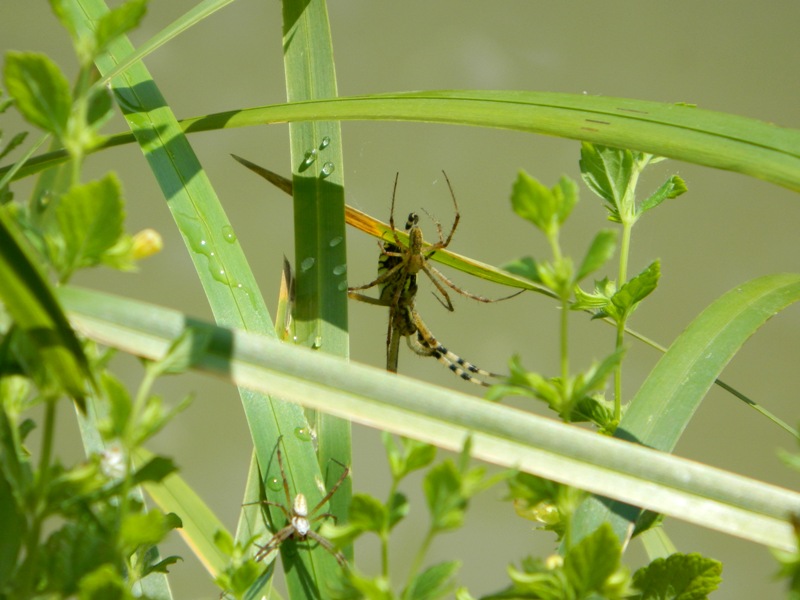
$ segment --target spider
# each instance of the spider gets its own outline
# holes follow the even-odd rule
[[[446,172],[442,171],[448,186],[455,210],[453,225],[445,239],[441,223],[435,221],[439,240],[424,251],[424,242],[422,232],[419,226],[419,216],[413,212],[409,214],[405,227],[408,234],[408,245],[404,246],[398,235],[394,222],[394,210],[396,193],[399,177],[398,172],[394,182],[389,223],[395,243],[379,243],[381,254],[379,261],[379,276],[374,280],[364,285],[348,288],[351,297],[373,303],[392,306],[397,304],[407,281],[421,271],[427,275],[442,296],[436,296],[442,305],[450,311],[455,310],[445,285],[468,298],[487,303],[498,301],[473,294],[457,286],[428,261],[436,251],[449,247],[460,220],[460,215],[456,198],[451,184]],[[378,301],[353,292],[367,289],[380,285],[380,297]]]
[[[423,271],[433,283],[441,296],[433,294],[441,304],[450,311],[455,310],[445,285],[464,296],[483,302],[494,302],[498,301],[473,294],[457,286],[429,262],[429,258],[438,250],[446,248],[451,242],[460,218],[456,198],[447,174],[443,171],[455,208],[454,222],[446,238],[440,223],[435,220],[439,241],[423,251],[424,243],[417,213],[410,213],[405,226],[408,237],[408,246],[403,246],[394,224],[394,207],[399,174],[395,177],[389,222],[395,242],[380,244],[379,271],[376,279],[364,285],[348,288],[350,298],[369,303],[389,307],[390,311],[387,339],[387,371],[397,372],[399,337],[406,337],[410,349],[420,355],[434,357],[463,379],[484,386],[489,385],[471,375],[497,376],[473,365],[448,350],[439,343],[424,323],[415,308],[414,303],[418,289],[417,274]],[[374,299],[357,291],[379,286],[379,297]]]
[[[336,549],[333,543],[312,529],[313,524],[326,518],[332,518],[335,522],[335,516],[330,513],[316,514],[330,499],[349,475],[350,468],[336,461],[344,470],[338,481],[320,501],[320,502],[309,511],[306,498],[303,493],[297,493],[292,500],[286,475],[284,469],[280,446],[282,435],[278,442],[276,453],[286,499],[286,505],[266,500],[260,503],[276,507],[284,513],[287,523],[284,527],[274,534],[267,544],[263,545],[256,544],[259,549],[255,557],[255,561],[262,561],[274,551],[278,549],[285,540],[292,538],[297,541],[306,541],[310,539],[316,542],[331,554],[341,566],[346,567],[347,561],[343,554]]]

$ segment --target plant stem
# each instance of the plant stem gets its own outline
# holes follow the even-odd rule
[[[633,223],[623,219],[622,228],[622,236],[620,248],[620,258],[618,278],[618,287],[621,287],[627,280],[627,273],[632,227]],[[614,370],[614,419],[615,423],[619,423],[621,416],[622,390],[622,366],[620,362]],[[615,350],[617,351],[623,346],[626,323],[627,318],[623,317],[617,324],[617,329],[615,343]]]
[[[407,588],[414,579],[421,568],[435,533],[431,527],[426,535],[416,555],[410,571],[409,572],[407,583]]]

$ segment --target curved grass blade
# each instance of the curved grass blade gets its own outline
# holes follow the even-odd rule
[[[458,451],[467,435],[473,436],[473,457],[504,466],[513,467],[559,482],[763,544],[794,551],[795,535],[785,516],[800,512],[800,494],[631,443],[603,436],[519,410],[407,378],[245,332],[227,330],[190,320],[176,311],[71,287],[60,289],[61,298],[77,328],[96,341],[155,360],[165,352],[171,342],[187,326],[204,329],[204,339],[212,339],[194,368],[297,402],[314,409],[329,411],[337,416]]]
[[[649,375],[626,410],[615,436],[665,452],[671,452],[700,403],[721,372],[746,341],[770,318],[800,299],[800,274],[777,274],[752,280],[728,292],[705,309],[674,342]],[[626,538],[641,509],[608,499],[590,498],[579,510],[573,525],[573,541],[577,541],[597,528],[602,522],[610,521],[621,540]],[[703,486],[704,492],[711,499],[715,493],[714,486]]]
[[[181,123],[186,133],[294,121],[327,120],[348,120],[419,121],[501,128],[562,137],[646,152],[682,161],[740,173],[758,178],[800,192],[800,131],[730,114],[673,104],[629,99],[543,92],[458,90],[396,93],[277,105],[230,111],[185,120]],[[17,177],[28,174],[60,156],[52,154],[34,159],[19,171]],[[107,140],[106,147],[132,141],[126,133]]]

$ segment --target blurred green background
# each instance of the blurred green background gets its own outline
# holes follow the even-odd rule
[[[556,4],[514,0],[469,3],[458,0],[387,2],[329,2],[340,95],[427,89],[515,89],[580,93],[686,103],[799,128],[800,3],[794,0],[765,3],[726,1],[652,3],[590,2]],[[550,186],[563,174],[578,179],[578,142],[511,132],[413,123],[347,122],[343,124],[347,202],[376,217],[387,219],[394,173],[400,171],[397,215],[424,208],[448,226],[453,212],[440,171],[445,168],[457,193],[462,220],[451,249],[495,265],[525,254],[547,256],[544,240],[511,212],[508,197],[512,181],[521,167]],[[631,273],[660,257],[663,274],[659,290],[637,312],[631,326],[667,345],[712,300],[740,283],[764,274],[798,269],[799,202],[792,192],[744,176],[668,161],[652,169],[639,188],[644,195],[673,171],[685,178],[690,193],[648,214],[634,231]],[[284,101],[279,2],[239,0],[150,56],[145,62],[179,118]],[[290,174],[286,125],[197,134],[190,139],[226,208],[271,308],[275,305],[282,255],[292,257],[291,206],[287,198],[228,157],[233,152],[284,174]],[[158,437],[153,449],[175,457],[184,475],[231,529],[235,527],[251,447],[235,389],[208,378],[184,376],[160,382],[159,392],[175,401],[191,390],[196,402]],[[121,175],[128,202],[128,231],[154,226],[165,237],[165,252],[143,263],[137,275],[97,271],[79,276],[78,283],[162,304],[208,319],[211,314],[163,199],[138,148],[117,148],[87,159],[86,179],[114,169]],[[501,304],[482,305],[459,297],[455,314],[448,314],[426,293],[420,294],[419,309],[438,338],[457,353],[485,368],[502,371],[511,353],[521,354],[525,366],[552,375],[557,369],[555,302],[530,293]],[[795,489],[799,478],[776,458],[778,449],[796,448],[788,435],[727,394],[713,389],[677,448],[677,454]],[[431,560],[462,559],[461,581],[477,596],[506,585],[505,566],[529,554],[545,555],[555,548],[551,533],[530,534],[532,524],[517,518],[498,487],[475,500],[464,530],[436,540]],[[794,307],[770,322],[743,348],[722,378],[794,425],[797,420],[799,312]],[[724,562],[723,586],[715,598],[782,598],[784,585],[771,579],[778,566],[765,548],[671,520],[666,527],[680,551],[703,553]],[[44,2],[4,0],[0,30],[2,48],[48,52],[71,74],[76,70],[70,43]],[[383,366],[386,311],[351,302],[351,359]],[[355,428],[354,488],[383,497],[389,486],[377,431]],[[564,232],[564,247],[581,256],[593,232],[608,225],[600,202],[582,186],[582,198]],[[571,341],[575,369],[612,349],[613,329],[575,315]],[[176,598],[216,598],[218,593],[178,538],[165,552],[182,554],[187,561],[172,569]],[[426,519],[418,479],[412,477],[412,518],[397,534],[394,547],[398,580],[407,568]],[[375,277],[376,241],[356,231],[349,238],[350,282],[359,284]],[[450,375],[437,363],[402,351],[399,372],[467,392],[478,391]],[[132,38],[139,45],[196,3],[184,0],[153,0],[144,25]],[[659,356],[653,351],[635,344],[628,357],[624,391],[629,399]],[[454,273],[453,280],[473,292],[499,298],[508,291]],[[376,547],[367,542],[357,548],[359,568],[371,574],[378,570]],[[81,452],[75,428],[66,427],[59,440],[68,460],[79,460]],[[135,360],[122,358],[117,363],[132,386],[141,374]],[[11,115],[2,125],[7,134],[27,127]],[[645,557],[635,542],[629,552],[635,569]],[[105,131],[116,132],[126,127],[119,117]],[[431,221],[422,219],[429,239],[436,234]],[[31,188],[28,181],[16,189],[20,199]]]

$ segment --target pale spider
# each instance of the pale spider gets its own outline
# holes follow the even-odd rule
[[[278,549],[285,540],[292,538],[297,541],[313,540],[329,552],[344,568],[347,564],[346,559],[342,553],[336,549],[333,543],[318,533],[312,528],[313,524],[328,517],[335,521],[335,516],[330,513],[316,514],[319,509],[328,502],[348,476],[350,471],[349,467],[335,461],[345,469],[340,478],[316,506],[309,511],[306,498],[303,493],[297,493],[292,500],[286,475],[284,469],[280,447],[282,436],[278,441],[276,453],[286,499],[286,505],[276,502],[265,500],[260,502],[280,509],[285,515],[287,523],[284,527],[274,534],[267,544],[263,545],[255,544],[260,548],[255,557],[255,561],[261,561],[274,551]]]

